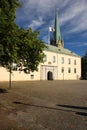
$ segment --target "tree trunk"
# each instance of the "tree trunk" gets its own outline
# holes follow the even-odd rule
[[[10,64],[9,76],[9,89],[11,89],[11,72],[12,74],[11,70],[11,66]]]

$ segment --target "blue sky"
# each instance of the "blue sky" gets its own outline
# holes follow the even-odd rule
[[[55,9],[57,8],[58,9],[59,17],[59,21],[61,33],[63,35],[64,43],[64,47],[76,53],[81,56],[83,56],[87,50],[87,0],[20,0],[22,3],[22,7],[17,10],[16,15],[16,22],[19,26],[24,28],[27,29],[30,27],[34,30],[39,30],[40,32],[40,39],[44,40],[45,43],[48,43],[49,39],[49,27],[54,26]]]

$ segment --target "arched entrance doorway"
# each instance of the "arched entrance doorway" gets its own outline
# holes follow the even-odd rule
[[[53,80],[53,73],[50,71],[48,71],[47,76],[47,80]]]

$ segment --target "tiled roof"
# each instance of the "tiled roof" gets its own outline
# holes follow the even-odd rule
[[[64,54],[73,56],[80,57],[80,56],[73,52],[69,50],[64,48],[60,48],[55,46],[50,45],[46,45],[46,46],[45,50],[48,51],[55,52],[60,54]]]

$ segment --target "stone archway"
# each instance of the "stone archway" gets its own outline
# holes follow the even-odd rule
[[[50,71],[48,71],[47,76],[47,80],[53,80],[53,73]]]

